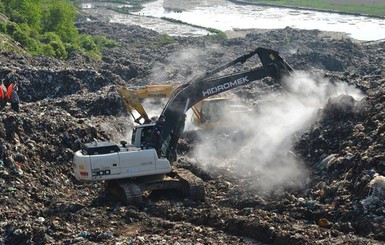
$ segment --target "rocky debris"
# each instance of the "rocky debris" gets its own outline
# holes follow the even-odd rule
[[[33,57],[23,54],[0,53],[0,78],[6,81],[17,80],[20,85],[21,113],[13,113],[8,106],[0,115],[0,134],[3,156],[0,165],[0,189],[1,243],[8,244],[232,244],[380,244],[385,242],[384,211],[384,192],[385,158],[383,153],[385,128],[384,97],[384,42],[360,42],[346,38],[335,38],[332,33],[291,29],[264,31],[251,31],[246,36],[229,39],[191,38],[176,37],[172,43],[161,44],[161,34],[135,26],[90,22],[77,24],[81,32],[105,36],[119,42],[121,46],[105,51],[101,62],[73,54],[67,62],[45,57]],[[76,180],[71,171],[72,157],[81,144],[95,140],[113,140],[117,142],[127,137],[133,125],[115,92],[116,87],[170,82],[180,83],[226,62],[259,46],[269,47],[278,51],[294,69],[320,73],[332,82],[341,81],[361,89],[365,96],[361,101],[347,95],[330,98],[324,107],[320,108],[312,125],[296,135],[286,159],[298,158],[309,173],[308,177],[269,188],[257,188],[266,181],[266,176],[241,164],[223,164],[228,157],[203,165],[192,152],[205,139],[192,132],[186,132],[181,140],[177,165],[191,170],[205,182],[206,202],[195,202],[166,191],[152,193],[144,198],[143,207],[128,206],[104,193],[103,183],[82,183]],[[278,98],[282,95],[281,86],[268,80],[233,91],[258,110],[264,107],[263,95],[272,94]],[[216,137],[218,147],[244,134],[221,134]],[[195,54],[200,59],[192,59],[186,54]],[[244,69],[236,65],[230,72]],[[234,148],[229,157],[242,148]],[[257,66],[255,58],[249,66]],[[199,56],[203,49],[205,56]]]

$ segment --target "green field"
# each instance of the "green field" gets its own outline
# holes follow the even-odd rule
[[[383,0],[321,0],[310,1],[306,0],[254,0],[247,0],[250,2],[256,3],[273,5],[282,6],[288,6],[308,8],[314,9],[329,10],[348,13],[370,15],[374,16],[385,17],[385,1]]]

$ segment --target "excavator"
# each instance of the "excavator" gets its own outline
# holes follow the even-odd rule
[[[254,81],[269,77],[280,83],[283,78],[290,75],[295,71],[285,62],[278,52],[267,48],[258,47],[254,50],[235,59],[213,70],[208,71],[199,77],[177,87],[172,93],[156,122],[151,122],[134,127],[131,142],[122,141],[118,144],[110,141],[96,142],[98,141],[83,144],[82,149],[75,152],[73,162],[73,174],[80,181],[104,181],[108,192],[112,193],[126,203],[141,206],[144,194],[156,190],[178,190],[183,196],[195,201],[205,201],[205,192],[203,180],[186,169],[178,167],[173,164],[177,159],[176,148],[179,139],[184,129],[187,111],[199,102],[205,99],[235,88],[249,84]],[[217,74],[236,64],[242,64],[255,55],[259,55],[262,66],[247,70],[226,75]]]
[[[224,114],[231,116],[236,116],[241,113],[248,113],[252,111],[252,109],[243,104],[224,96],[215,96],[217,97],[204,99],[191,107],[192,113],[191,121],[194,126],[204,129],[209,129],[223,125],[223,121],[225,120]],[[137,124],[149,124],[152,120],[145,109],[143,105],[142,101],[149,98],[152,99],[165,99],[170,97],[175,89],[179,87],[179,84],[163,84],[159,85],[148,85],[128,88],[126,87],[122,87],[117,90],[128,112]]]

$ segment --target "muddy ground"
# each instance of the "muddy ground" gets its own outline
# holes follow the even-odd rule
[[[164,36],[153,31],[134,26],[89,22],[78,25],[80,32],[106,36],[118,42],[121,46],[104,51],[102,60],[96,61],[78,54],[72,54],[68,61],[1,52],[0,57],[0,78],[6,82],[16,81],[20,84],[21,112],[16,114],[8,106],[0,115],[0,136],[6,155],[0,169],[0,231],[2,244],[381,244],[385,243],[384,210],[384,189],[385,161],[384,150],[384,64],[385,42],[361,42],[338,35],[312,30],[296,30],[290,28],[260,32],[250,30],[249,34],[226,39],[208,37],[188,38],[175,37],[173,42],[164,42]],[[177,165],[188,168],[205,182],[206,202],[194,202],[172,192],[153,193],[145,197],[143,205],[139,207],[124,204],[105,193],[102,183],[83,183],[76,180],[71,170],[73,154],[82,144],[96,139],[118,141],[128,137],[133,124],[120,99],[114,91],[117,87],[165,83],[181,83],[261,46],[277,50],[295,70],[315,74],[332,83],[342,82],[361,91],[363,96],[358,99],[346,94],[329,98],[316,112],[307,126],[291,134],[289,147],[269,153],[275,156],[282,155],[287,161],[272,161],[265,164],[262,171],[254,166],[259,166],[258,157],[252,158],[250,166],[234,160],[233,156],[244,156],[245,147],[240,142],[238,148],[227,149],[226,145],[237,137],[245,141],[250,135],[231,133],[198,136],[193,131],[186,132],[180,141]],[[265,95],[282,97],[284,86],[269,79],[232,91],[257,112],[264,108]],[[194,150],[205,144],[204,140],[216,140],[211,158],[198,157]],[[293,168],[302,174],[288,176],[274,175],[270,172],[283,168]],[[256,57],[246,67],[259,66]],[[239,71],[245,67],[236,66],[228,72]],[[296,165],[284,165],[292,159]],[[267,181],[275,178],[282,180],[275,182]]]

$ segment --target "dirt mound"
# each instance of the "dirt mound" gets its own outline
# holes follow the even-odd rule
[[[121,47],[105,50],[101,61],[95,61],[79,55],[72,55],[68,61],[60,61],[50,58],[7,53],[0,53],[0,78],[6,81],[17,80],[20,85],[21,113],[13,113],[8,106],[0,115],[0,138],[4,156],[0,168],[0,190],[1,242],[5,244],[197,244],[345,244],[376,244],[385,242],[384,212],[384,187],[381,178],[385,173],[384,140],[384,66],[385,42],[360,42],[315,31],[288,29],[249,33],[244,37],[228,39],[176,37],[172,42],[162,43],[162,36],[155,32],[135,26],[88,22],[78,26],[82,33],[104,35],[120,43]],[[152,194],[145,198],[142,207],[127,206],[104,193],[103,183],[79,183],[71,173],[72,157],[81,144],[95,139],[119,141],[127,136],[133,125],[114,90],[118,87],[165,83],[182,83],[206,71],[217,67],[259,46],[276,49],[295,70],[317,74],[317,82],[327,81],[332,88],[316,87],[315,98],[323,91],[334,92],[345,85],[362,91],[361,97],[354,97],[348,94],[326,98],[325,103],[315,111],[307,125],[286,135],[279,146],[271,153],[274,157],[268,159],[264,157],[272,143],[264,141],[262,151],[255,150],[261,143],[246,146],[246,141],[265,138],[266,134],[218,133],[208,137],[187,131],[180,143],[177,165],[189,169],[205,181],[206,202],[195,202],[167,192]],[[267,80],[234,90],[234,94],[255,108],[255,114],[271,110],[269,105],[282,98],[288,98],[281,85]],[[196,151],[207,143],[215,154],[203,158]],[[263,118],[258,117],[252,127],[262,127]],[[242,142],[228,150],[227,144],[232,141]],[[256,66],[260,62],[255,58],[248,66]],[[244,69],[236,65],[230,72]],[[295,127],[287,124],[286,130]],[[241,121],[243,129],[248,127]],[[251,159],[245,156],[251,152]]]

